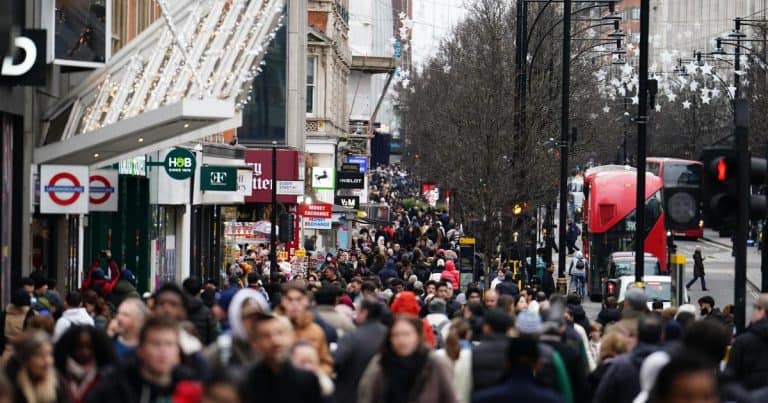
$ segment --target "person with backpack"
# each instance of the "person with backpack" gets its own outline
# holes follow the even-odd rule
[[[566,245],[569,256],[570,255],[574,254],[574,250],[579,251],[580,249],[576,245],[577,238],[582,234],[580,229],[573,221],[569,221],[566,233]]]
[[[580,251],[577,251],[575,258],[571,262],[569,269],[569,275],[571,279],[570,287],[573,293],[577,293],[577,290],[581,292],[582,297],[586,296],[587,292],[586,287],[586,261]]]
[[[428,305],[428,314],[424,317],[431,327],[432,332],[435,338],[435,349],[440,349],[444,347],[445,342],[450,330],[450,320],[446,313],[446,302],[440,298],[433,298]]]

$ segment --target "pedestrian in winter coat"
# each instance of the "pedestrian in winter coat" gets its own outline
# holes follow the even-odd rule
[[[452,374],[449,364],[425,346],[422,326],[418,318],[410,316],[397,316],[388,332],[380,354],[374,357],[369,364],[358,386],[358,403],[369,403],[410,402],[417,403],[456,403],[456,398],[452,383]]]
[[[542,278],[541,289],[545,294],[548,299],[555,291],[555,285],[553,276],[554,270],[554,265],[550,264],[548,268],[544,272]]]
[[[78,325],[83,326],[94,326],[94,320],[83,306],[82,298],[79,292],[75,291],[70,291],[65,298],[66,305],[66,309],[63,313],[61,318],[57,322],[54,329],[53,340],[55,342],[63,335],[70,326]]]
[[[645,316],[638,321],[637,344],[632,351],[616,358],[601,380],[594,397],[594,403],[632,403],[637,395],[641,392],[640,378],[639,374],[643,361],[651,354],[660,350],[660,344],[662,339],[663,325],[661,319],[655,316]]]
[[[727,368],[747,389],[754,390],[765,386],[768,378],[768,294],[763,293],[759,297],[753,309],[750,327],[735,339],[730,354]]]
[[[485,315],[482,330],[483,334],[478,345],[474,346],[472,353],[472,368],[473,390],[475,392],[482,389],[496,386],[502,383],[504,379],[504,372],[506,366],[504,352],[508,345],[508,340],[507,333],[513,322],[511,317],[505,312],[499,308],[495,308],[488,311]]]
[[[82,403],[86,401],[93,390],[101,381],[103,370],[116,363],[116,358],[111,341],[104,332],[93,327],[83,326],[72,326],[61,336],[54,349],[54,362],[62,381],[63,385],[72,403]]]
[[[340,314],[335,308],[338,304],[344,291],[337,287],[332,285],[330,286],[324,286],[314,293],[314,297],[316,304],[316,314],[326,323],[333,327],[337,334],[337,339],[354,330],[355,326],[351,319]]]
[[[335,392],[336,403],[357,403],[357,386],[369,362],[378,351],[384,340],[387,332],[386,326],[381,323],[385,308],[381,303],[373,299],[363,299],[359,306],[355,321],[358,325],[357,329],[347,334],[339,340],[338,347],[333,353],[336,374],[337,386]]]
[[[241,403],[318,403],[322,402],[321,388],[317,376],[310,372],[295,367],[289,360],[289,354],[295,339],[293,329],[289,320],[284,317],[277,317],[267,312],[263,312],[257,315],[253,324],[254,338],[253,344],[256,354],[261,357],[261,361],[249,370],[239,388]]]
[[[316,348],[320,357],[322,370],[330,376],[333,372],[333,360],[331,356],[327,341],[326,333],[321,326],[314,322],[313,315],[309,308],[310,303],[307,290],[303,285],[295,282],[289,282],[284,285],[283,294],[278,312],[288,318],[293,326],[296,340],[308,342]]]
[[[450,281],[453,285],[453,289],[459,289],[460,275],[456,268],[455,264],[452,260],[448,259],[445,264],[445,269],[442,273],[440,277],[441,280],[445,280]]]
[[[473,398],[472,403],[504,403],[510,401],[510,397],[514,396],[515,401],[545,403],[565,403],[564,399],[552,390],[541,385],[534,377],[534,373],[538,368],[540,351],[537,340],[529,335],[509,340],[509,346],[505,349],[508,372],[507,379],[500,385],[477,392]]]
[[[702,255],[701,248],[697,246],[695,249],[693,256],[694,261],[693,278],[685,285],[688,290],[700,277],[701,281],[702,291],[709,291],[706,287],[704,266],[703,264],[704,258]]]
[[[13,403],[68,403],[69,400],[53,364],[53,347],[47,334],[40,331],[31,331],[23,334],[16,343],[14,353],[6,368],[6,372],[13,389]]]
[[[14,344],[23,333],[28,319],[36,313],[30,308],[31,300],[30,295],[23,288],[19,288],[11,297],[11,302],[2,313],[0,316],[0,326],[2,326],[2,332],[0,332],[0,352],[2,352],[2,361],[0,366],[3,366],[13,354],[13,348]]]
[[[188,314],[187,319],[194,325],[199,339],[206,346],[215,341],[218,334],[216,322],[210,309],[205,305],[200,297],[202,290],[202,282],[193,276],[184,280],[183,285],[185,291],[188,295]]]
[[[110,301],[113,307],[117,308],[127,298],[139,298],[141,297],[136,287],[136,278],[131,270],[126,269],[121,272],[119,280],[113,289],[110,295]]]
[[[391,305],[391,310],[394,315],[401,314],[410,315],[418,318],[421,310],[418,300],[414,293],[409,291],[405,291],[397,294],[394,299]],[[436,341],[430,324],[426,320],[422,320],[422,325],[424,337],[424,340],[427,346],[434,348],[436,345]]]
[[[193,380],[193,376],[189,369],[181,365],[182,352],[180,348],[180,336],[178,322],[166,316],[156,316],[148,319],[141,332],[141,339],[136,352],[136,358],[131,360],[120,366],[104,372],[102,380],[89,396],[88,403],[123,403],[175,401],[188,383]]]

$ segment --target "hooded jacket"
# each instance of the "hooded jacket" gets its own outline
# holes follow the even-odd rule
[[[640,342],[632,351],[616,358],[601,381],[596,391],[593,402],[598,403],[632,403],[636,396],[641,392],[640,377],[640,370],[644,360],[654,352],[659,351],[659,347],[655,345]]]
[[[444,280],[450,281],[452,284],[454,289],[459,289],[459,283],[460,277],[459,273],[456,269],[455,263],[450,259],[445,262],[445,269],[442,273],[440,278]]]
[[[252,301],[266,311],[269,307],[268,303],[262,294],[255,290],[249,289],[242,289],[235,294],[228,308],[228,318],[230,326],[230,331],[219,336],[203,353],[212,373],[229,368],[234,373],[238,368],[243,369],[247,368],[259,361],[259,356],[251,349],[249,345],[247,332],[242,321],[242,308],[245,301]]]
[[[191,322],[194,326],[198,337],[203,344],[204,345],[208,345],[216,339],[217,335],[216,323],[210,310],[207,306],[205,306],[200,298],[196,297],[189,297],[188,299],[189,303],[187,320]]]
[[[414,293],[409,291],[398,293],[391,305],[391,310],[394,315],[403,314],[419,317],[419,313],[421,309],[420,305]],[[423,330],[427,344],[431,347],[436,347],[436,341],[430,324],[426,320],[422,319]]]
[[[78,308],[71,308],[64,311],[61,318],[57,321],[55,326],[52,340],[55,342],[73,325],[94,326],[94,321],[85,308],[82,307]]]
[[[117,283],[115,287],[110,295],[110,301],[116,310],[120,305],[126,298],[141,298],[141,297],[136,288],[130,281],[121,278]]]
[[[754,323],[744,333],[737,337],[733,344],[730,354],[727,368],[731,371],[734,377],[739,380],[747,389],[754,390],[765,386],[766,379],[768,379],[768,318]]]

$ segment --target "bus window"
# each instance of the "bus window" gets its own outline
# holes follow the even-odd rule
[[[664,171],[663,180],[666,185],[678,185],[699,186],[701,182],[702,166],[699,164],[679,164],[667,163],[664,167]]]
[[[647,172],[651,173],[657,176],[660,176],[660,171],[659,173],[660,165],[658,162],[647,162],[646,164],[646,168]],[[666,170],[668,165],[665,165],[665,170]]]

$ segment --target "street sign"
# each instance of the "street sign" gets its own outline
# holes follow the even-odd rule
[[[311,181],[313,189],[328,189],[333,190],[335,182],[335,171],[333,168],[317,167],[312,167],[312,181]]]
[[[167,154],[163,163],[166,172],[172,179],[183,180],[190,178],[194,173],[196,161],[195,156],[192,152],[184,148],[175,148]]]
[[[459,244],[462,245],[475,245],[476,243],[476,239],[472,237],[463,237],[459,239]]]
[[[88,203],[89,171],[87,166],[47,165],[42,165],[40,176],[40,213],[45,214],[88,214]]]
[[[367,157],[361,156],[349,156],[351,157],[347,157],[346,162],[348,163],[355,164],[359,165],[359,171],[360,173],[364,173],[367,171],[368,161]]]
[[[359,210],[360,206],[359,196],[335,196],[335,204],[348,208],[356,210]]]
[[[283,181],[277,180],[277,195],[292,195],[299,196],[304,195],[304,181]]]
[[[331,219],[332,215],[333,207],[331,204],[323,203],[315,203],[311,204],[299,204],[299,215],[309,218],[322,218]]]
[[[347,172],[339,172],[337,180],[337,189],[364,189],[364,174],[357,172],[353,173]]]
[[[90,172],[89,181],[89,211],[114,212],[118,210],[118,183],[119,178],[118,171],[114,170],[95,170]]]
[[[359,164],[349,163],[343,163],[341,166],[340,171],[343,172],[356,173],[360,173],[360,166]]]
[[[304,226],[303,224],[304,229],[332,229],[332,220],[329,218],[312,218],[308,217],[304,219]]]
[[[232,192],[238,190],[238,176],[236,167],[228,166],[212,166],[202,166],[200,172],[200,190],[205,191],[219,191]]]

